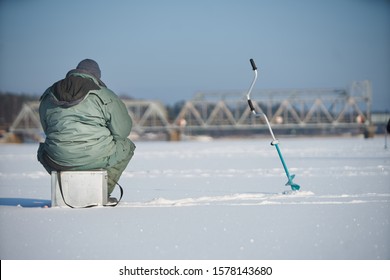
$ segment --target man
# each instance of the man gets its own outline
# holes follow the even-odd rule
[[[46,136],[45,142],[40,144],[38,151],[38,159],[47,171],[83,170],[106,169],[108,174],[108,193],[111,194],[122,173],[128,164],[134,153],[135,145],[128,137],[132,127],[132,121],[124,104],[101,80],[101,72],[98,64],[94,60],[86,59],[80,62],[75,69],[68,72],[65,78],[55,83],[45,91],[40,100],[39,114],[42,126]]]

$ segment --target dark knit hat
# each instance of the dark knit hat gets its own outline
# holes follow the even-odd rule
[[[93,75],[94,76],[99,79],[101,78],[101,71],[97,62],[91,59],[84,59],[77,65],[76,69],[82,70]]]

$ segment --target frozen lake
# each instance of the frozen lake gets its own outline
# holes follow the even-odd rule
[[[357,138],[294,138],[281,139],[280,147],[290,171],[296,175],[294,182],[301,186],[300,192],[283,194],[290,189],[284,185],[287,180],[275,148],[271,146],[268,139],[217,140],[208,142],[138,142],[135,156],[119,181],[125,190],[122,202],[115,208],[68,209],[64,208],[42,208],[50,203],[50,177],[36,160],[37,144],[10,145],[0,144],[0,259],[7,259],[390,259],[390,149],[384,150],[384,138],[365,139]]]

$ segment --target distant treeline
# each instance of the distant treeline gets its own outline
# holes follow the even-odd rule
[[[8,130],[19,113],[21,109],[24,102],[33,101],[37,101],[39,98],[39,96],[28,94],[18,94],[6,92],[0,92],[0,130]]]

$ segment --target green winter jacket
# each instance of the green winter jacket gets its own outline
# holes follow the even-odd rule
[[[115,163],[113,158],[117,150],[117,143],[130,145],[134,151],[135,145],[128,139],[132,126],[132,121],[123,102],[99,80],[88,74],[71,71],[66,78],[56,83],[45,91],[41,98],[39,110],[41,122],[46,138],[43,148],[46,154],[57,164],[67,167],[86,169],[104,168]]]

